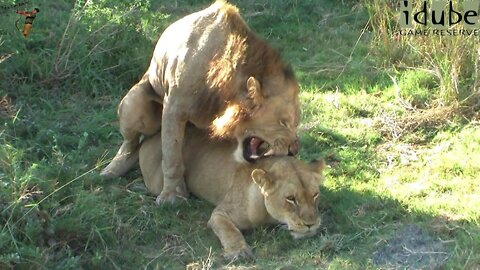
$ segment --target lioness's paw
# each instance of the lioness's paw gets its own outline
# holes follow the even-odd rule
[[[249,247],[235,251],[225,252],[224,257],[228,260],[232,261],[245,260],[251,261],[255,260],[252,250],[250,247]]]
[[[167,203],[174,203],[179,201],[180,200],[186,200],[188,197],[188,193],[178,192],[177,191],[167,192],[162,191],[160,195],[156,197],[156,203],[159,205]]]

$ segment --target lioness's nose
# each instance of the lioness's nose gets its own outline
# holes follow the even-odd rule
[[[309,228],[310,228],[316,224],[314,223],[304,223],[305,226]]]
[[[300,146],[300,142],[298,138],[294,140],[294,141],[289,147],[288,155],[293,156],[297,155],[299,151]]]

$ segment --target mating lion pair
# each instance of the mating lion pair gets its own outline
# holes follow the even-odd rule
[[[142,79],[131,89],[121,102],[118,110],[121,132],[125,140],[114,159],[101,173],[105,176],[120,176],[127,172],[140,157],[140,164],[146,185],[151,192],[159,195],[157,199],[159,203],[173,201],[178,197],[187,197],[187,187],[192,193],[217,205],[208,223],[222,243],[228,256],[236,257],[252,255],[240,231],[265,223],[285,223],[295,238],[314,234],[320,225],[318,212],[319,186],[322,179],[323,162],[305,163],[288,156],[296,154],[298,147],[297,129],[299,118],[298,84],[291,70],[281,59],[279,53],[258,37],[249,29],[235,7],[222,1],[218,1],[204,10],[184,17],[167,28],[158,41],[149,67]],[[140,138],[143,134],[147,139],[140,144]]]

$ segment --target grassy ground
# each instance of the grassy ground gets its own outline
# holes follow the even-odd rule
[[[146,68],[155,42],[162,30],[175,19],[207,5],[210,1],[118,1],[108,0],[71,2],[38,0],[24,8],[39,7],[41,11],[27,40],[15,28],[16,15],[13,10],[0,8],[0,269],[185,269],[233,268],[254,269],[292,269],[439,268],[480,269],[480,183],[480,132],[478,116],[467,119],[454,114],[447,108],[425,113],[418,109],[434,99],[441,87],[430,73],[415,69],[395,70],[385,67],[380,48],[372,45],[377,33],[368,25],[369,17],[366,7],[356,1],[279,0],[243,1],[239,5],[251,27],[280,49],[295,69],[302,88],[301,158],[306,160],[326,155],[329,164],[320,204],[324,225],[320,234],[310,239],[295,242],[287,232],[277,227],[262,227],[246,233],[247,242],[253,246],[257,258],[255,262],[230,263],[222,259],[220,243],[206,225],[213,206],[194,198],[176,206],[159,208],[143,187],[138,169],[119,179],[103,180],[97,174],[115,153],[121,140],[116,121],[116,107],[120,99]],[[3,0],[0,5],[7,6],[16,2]]]

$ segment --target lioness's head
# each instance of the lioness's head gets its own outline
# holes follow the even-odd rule
[[[265,80],[263,85],[253,77],[249,77],[246,83],[247,92],[244,101],[239,104],[231,104],[222,115],[214,120],[212,127],[214,131],[221,133],[228,129],[228,136],[236,138],[238,143],[234,156],[237,161],[248,161],[250,162],[263,156],[284,155],[296,155],[298,151],[299,145],[297,134],[297,127],[299,123],[300,114],[298,92],[298,84],[294,78],[285,76],[274,77],[269,80]]]
[[[268,212],[273,218],[281,223],[286,225],[294,238],[300,238],[314,235],[320,226],[320,217],[318,212],[319,194],[319,186],[323,180],[323,172],[324,164],[323,160],[307,163],[297,160],[292,157],[271,157],[272,160],[262,164],[262,169],[254,169],[251,174],[252,179],[259,187],[264,197],[265,206]]]

